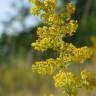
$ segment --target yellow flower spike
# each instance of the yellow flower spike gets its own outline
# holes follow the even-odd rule
[[[92,84],[90,80],[87,80],[87,78],[89,79],[89,73],[85,70],[82,71],[80,76],[78,76],[71,72],[69,66],[74,63],[82,63],[91,57],[93,53],[91,48],[85,47],[78,48],[71,43],[68,43],[63,40],[63,38],[65,38],[68,36],[72,36],[76,31],[78,27],[78,23],[76,20],[72,20],[71,17],[71,15],[75,12],[75,8],[74,4],[70,3],[67,4],[65,8],[64,12],[58,13],[57,8],[57,0],[35,0],[32,2],[36,5],[32,10],[33,14],[39,16],[40,16],[41,20],[44,25],[43,27],[38,27],[37,31],[38,39],[37,38],[36,42],[32,43],[32,47],[36,50],[43,52],[49,49],[50,48],[57,52],[58,54],[58,55],[55,59],[51,58],[48,59],[44,61],[39,61],[32,65],[32,68],[33,72],[36,72],[42,75],[52,75],[55,82],[55,86],[58,88],[62,89],[65,95],[63,96],[76,96],[77,89],[80,88],[88,86]]]

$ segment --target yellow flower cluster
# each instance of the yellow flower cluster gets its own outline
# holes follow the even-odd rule
[[[55,81],[55,85],[58,89],[59,88],[63,89],[65,96],[69,95],[67,96],[69,96],[70,93],[70,96],[73,94],[75,95],[76,93],[77,88],[79,88],[81,83],[80,82],[79,78],[76,77],[78,76],[76,76],[70,72],[60,71],[58,74],[53,77]]]
[[[76,96],[77,92],[77,89],[80,88],[84,87],[85,88],[91,88],[95,86],[96,86],[96,83],[93,83],[96,81],[93,81],[93,78],[90,78],[92,74],[87,70],[85,69],[81,71],[80,77],[78,76],[77,76],[71,72],[62,70],[59,71],[57,75],[56,73],[55,77],[54,75],[53,78],[55,82],[55,86],[58,88],[61,88],[63,91],[65,95],[66,96]]]
[[[88,57],[89,59],[92,54],[92,50],[90,48],[86,47],[77,48],[71,43],[67,43],[66,46],[63,47],[61,51],[60,49],[60,58],[63,58],[64,59],[66,55],[68,59],[69,57],[72,62],[80,63],[84,63],[84,62]]]
[[[90,72],[87,70],[83,70],[81,73],[82,82],[84,86],[89,86],[89,82],[88,79],[90,76]]]
[[[85,69],[81,71],[81,84],[86,88],[92,89],[92,88],[96,87],[96,78],[95,74],[90,72],[86,69]]]
[[[78,86],[77,83],[79,81],[76,76],[74,76],[71,72],[67,72],[61,71],[59,73],[54,76],[54,80],[56,81],[55,84],[56,87],[60,87],[63,88],[64,87],[68,89],[70,87],[71,88],[72,87],[76,88],[74,87]]]
[[[53,72],[56,66],[56,61],[53,59],[49,59],[45,61],[36,62],[36,64],[32,66],[32,70],[36,72],[36,71],[40,74],[44,75],[47,74],[51,75]]]
[[[87,71],[82,71],[80,77],[75,76],[73,73],[68,71],[69,65],[75,63],[82,63],[87,59],[89,59],[92,54],[92,50],[89,48],[85,46],[85,47],[78,48],[73,45],[72,43],[67,43],[62,39],[68,36],[72,36],[76,31],[78,27],[77,21],[71,19],[71,15],[75,12],[75,8],[74,4],[70,3],[68,3],[65,7],[65,9],[63,9],[59,12],[58,13],[57,0],[32,0],[32,3],[36,4],[34,5],[36,6],[32,8],[32,13],[35,15],[40,16],[40,17],[42,21],[45,25],[43,27],[39,27],[37,31],[38,39],[37,38],[36,42],[32,43],[32,45],[36,50],[44,52],[45,51],[50,48],[58,52],[59,56],[55,59],[53,59],[51,58],[44,61],[39,61],[32,65],[32,68],[33,72],[38,72],[39,74],[46,75],[46,74],[50,75],[54,75],[55,86],[64,90],[65,91],[63,92],[68,94],[68,96],[74,96],[71,94],[75,94],[74,91],[75,90],[80,87],[84,85],[84,86],[88,84],[87,79],[88,78]],[[83,81],[83,85],[82,83]],[[65,96],[67,96],[66,94]]]

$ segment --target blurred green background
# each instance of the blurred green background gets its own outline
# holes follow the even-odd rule
[[[62,96],[60,90],[58,90],[54,88],[54,84],[52,80],[52,77],[46,76],[44,77],[37,74],[33,74],[31,69],[32,63],[33,63],[38,60],[43,60],[47,58],[54,57],[55,57],[56,53],[51,50],[46,51],[42,55],[41,53],[36,51],[31,47],[31,43],[35,41],[37,37],[36,32],[37,27],[41,25],[41,23],[39,17],[33,16],[30,11],[30,10],[33,5],[29,4],[28,0],[4,0],[0,0],[0,96],[48,96],[48,94],[53,93],[57,95],[55,96]],[[96,35],[96,0],[60,0],[59,4],[59,8],[65,4],[70,1],[74,3],[76,6],[76,12],[73,16],[74,19],[78,20],[79,26],[79,27],[76,34],[74,34],[74,36],[66,38],[66,42],[71,42],[77,46],[77,47],[86,46],[91,46],[91,37]],[[82,96],[96,96],[96,90],[89,91],[83,90],[85,91],[80,90],[79,95]],[[96,64],[92,64],[92,61],[90,60],[84,66],[86,66],[92,70],[96,71]],[[83,66],[83,64],[81,67],[75,66],[73,67],[77,70]]]

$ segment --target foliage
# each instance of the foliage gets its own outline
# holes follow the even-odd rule
[[[78,48],[71,43],[68,43],[63,40],[63,38],[65,38],[68,36],[73,36],[73,35],[76,31],[78,27],[77,21],[76,21],[70,18],[75,11],[75,6],[71,3],[69,3],[63,8],[58,13],[57,0],[46,0],[42,1],[36,0],[32,0],[32,1],[35,5],[36,6],[32,8],[32,12],[33,14],[41,17],[41,19],[45,25],[43,27],[39,27],[37,31],[38,38],[35,43],[32,43],[32,46],[37,50],[43,52],[49,49],[50,48],[58,52],[59,56],[56,59],[50,58],[44,61],[39,61],[32,65],[32,68],[33,72],[38,72],[39,74],[46,75],[52,75],[55,82],[55,86],[58,88],[62,89],[64,94],[66,94],[63,96],[73,96],[77,95],[77,89],[80,88],[93,88],[95,85],[93,81],[92,82],[91,74],[87,69],[83,69],[79,74],[81,75],[77,75],[71,71],[70,70],[69,68],[71,64],[78,63],[84,63],[84,61],[88,59],[92,56],[92,49],[85,46],[80,48]]]

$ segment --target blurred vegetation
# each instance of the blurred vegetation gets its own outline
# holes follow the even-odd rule
[[[34,48],[31,47],[31,43],[35,41],[37,37],[36,33],[36,29],[38,28],[34,27],[36,28],[31,28],[22,32],[17,36],[9,36],[4,33],[1,39],[0,40],[0,96],[43,96],[43,94],[48,93],[49,93],[49,91],[54,93],[58,95],[56,96],[62,96],[57,94],[58,92],[55,88],[54,90],[54,85],[52,85],[51,77],[43,77],[36,74],[33,74],[31,70],[31,66],[34,61],[51,57],[51,56],[55,58],[55,56],[59,54],[57,54],[51,50],[49,50],[43,54],[32,49]],[[91,36],[96,36],[96,0],[75,0],[77,8],[76,12],[73,17],[77,19],[79,23],[79,27],[77,31],[78,31],[74,36],[70,38],[71,37],[66,38],[67,43],[68,42],[72,42],[77,46],[82,46],[86,45],[90,46],[91,44]],[[85,93],[87,94],[83,93],[79,96],[95,96],[96,94],[94,91],[92,94],[89,92]],[[70,1],[72,0],[63,0],[64,2],[62,3],[65,3]],[[94,69],[96,72],[96,67],[94,64]],[[27,12],[26,14],[28,14]]]

